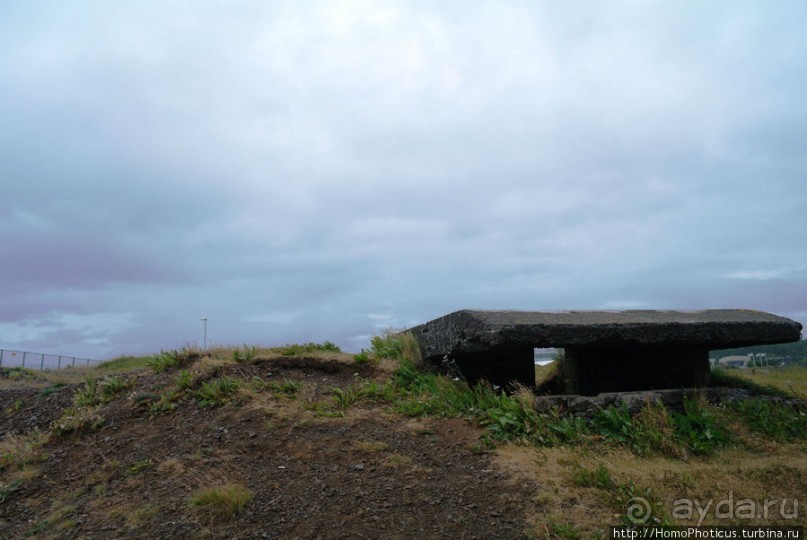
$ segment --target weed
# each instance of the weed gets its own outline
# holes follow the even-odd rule
[[[117,376],[113,376],[111,377],[106,377],[102,379],[99,385],[100,395],[100,399],[102,402],[106,402],[112,399],[117,394],[129,386],[124,380]]]
[[[298,356],[304,354],[316,352],[333,352],[337,353],[342,351],[339,347],[331,342],[327,341],[320,344],[312,342],[303,344],[288,344],[278,349],[282,356]]]
[[[619,406],[610,406],[595,413],[593,420],[593,425],[597,433],[608,440],[624,443],[631,443],[635,429],[633,419],[626,405],[623,403]]]
[[[40,397],[46,397],[61,390],[61,388],[65,386],[65,382],[60,382],[51,385],[43,389],[40,393]]]
[[[127,371],[149,367],[148,365],[149,357],[121,356],[114,359],[100,363],[93,369],[100,371]]]
[[[92,406],[110,401],[114,396],[128,386],[123,379],[117,376],[110,376],[103,378],[100,382],[92,376],[88,376],[85,381],[85,386],[77,390],[74,396],[74,402],[78,407],[87,406]]]
[[[170,390],[165,393],[160,395],[158,399],[149,406],[149,411],[152,413],[162,413],[171,411],[176,408],[176,402],[179,398],[179,395],[176,391]]]
[[[145,504],[128,513],[125,516],[126,525],[131,531],[139,528],[147,522],[158,513],[159,507],[152,504]]]
[[[360,353],[353,355],[354,362],[358,365],[377,365],[380,361],[368,351],[363,348]]]
[[[355,447],[359,450],[364,452],[371,453],[377,452],[385,450],[389,448],[389,444],[382,441],[359,441],[355,443]]]
[[[91,406],[95,405],[99,402],[96,396],[97,388],[97,381],[94,377],[88,376],[85,381],[85,386],[77,390],[74,396],[74,403],[78,406]]]
[[[355,386],[351,386],[343,390],[343,389],[335,387],[331,390],[334,396],[333,403],[334,408],[338,410],[344,410],[356,404],[362,397],[362,393],[360,388]]]
[[[390,468],[397,468],[406,465],[410,464],[412,460],[409,456],[398,454],[391,454],[387,456],[382,464],[383,467]]]
[[[239,380],[225,376],[205,383],[202,386],[197,392],[197,395],[200,399],[199,405],[203,407],[209,407],[222,405],[230,401],[231,397],[240,386]]]
[[[596,470],[587,469],[577,464],[572,471],[572,484],[578,487],[591,488],[597,488],[605,490],[614,490],[615,484],[608,469],[604,465],[599,465]]]
[[[14,380],[35,380],[40,379],[39,374],[29,369],[20,367],[4,368],[0,367],[0,378]]]
[[[619,483],[614,480],[610,472],[604,465],[600,464],[596,469],[588,469],[579,465],[575,465],[572,474],[572,484],[578,487],[598,489],[609,494],[613,505],[622,512],[618,515],[622,524],[628,527],[639,525],[666,525],[667,521],[661,501],[649,487],[643,490],[636,487],[633,481],[625,483]]]
[[[186,367],[201,357],[201,353],[196,349],[189,347],[166,352],[162,352],[154,355],[147,360],[147,364],[154,372],[162,372],[177,367]]]
[[[131,466],[129,468],[126,472],[127,475],[135,475],[152,466],[153,464],[152,460],[148,459],[146,460],[141,460],[136,462]]]
[[[701,455],[711,455],[719,448],[728,444],[731,440],[731,435],[720,420],[701,399],[687,397],[684,401],[685,414],[674,413],[672,417],[676,435],[682,443],[686,445],[693,453]]]
[[[149,392],[140,392],[132,398],[135,403],[141,403],[151,401],[159,398],[156,394]]]
[[[571,540],[577,540],[581,538],[580,533],[576,529],[574,525],[556,522],[553,521],[547,524],[548,533],[553,537]]]
[[[635,431],[631,441],[631,447],[638,455],[646,455],[654,452],[658,454],[673,457],[683,457],[684,451],[676,437],[672,420],[666,407],[659,401],[647,401],[634,418]]]
[[[281,382],[271,381],[264,383],[264,388],[274,393],[289,396],[293,396],[297,394],[301,388],[301,384],[297,382],[288,380],[285,380]]]
[[[178,375],[176,379],[177,386],[182,390],[186,390],[191,388],[193,384],[193,378],[189,370],[183,369]]]
[[[238,348],[233,349],[232,355],[233,359],[236,363],[243,363],[250,362],[254,360],[256,356],[256,347],[248,347],[245,343],[243,352]]]
[[[681,455],[680,445],[676,443],[676,439],[672,423],[665,407],[658,401],[645,403],[636,415],[631,415],[624,402],[618,406],[610,406],[595,413],[592,422],[594,431],[598,437],[627,446],[635,453],[639,455],[645,455],[654,452],[664,455],[677,456]]]
[[[495,442],[485,433],[477,442],[473,444],[470,448],[471,453],[479,455],[482,454],[486,454],[494,450],[496,446]]]
[[[174,357],[167,353],[162,352],[154,355],[147,361],[147,366],[156,372],[162,372],[176,366],[177,364]]]
[[[422,355],[419,343],[415,337],[411,332],[398,333],[398,338],[400,343],[401,355],[402,360],[410,363],[415,366],[422,366]]]
[[[21,400],[17,399],[18,400],[15,400],[12,406],[7,408],[6,410],[7,414],[11,415],[16,413],[19,412],[22,407],[23,403]]]
[[[386,330],[380,335],[373,336],[371,339],[371,351],[373,356],[378,359],[384,358],[397,359],[402,358],[403,344],[401,339],[395,330]]]
[[[50,511],[45,518],[38,522],[24,533],[24,537],[36,536],[40,533],[50,528],[55,526],[57,530],[61,531],[75,527],[75,521],[68,518],[76,512],[76,507],[73,505],[66,504],[60,500],[57,500],[52,503]]]
[[[223,485],[204,489],[198,491],[191,497],[190,504],[200,510],[207,514],[212,518],[228,518],[233,516],[247,504],[251,501],[254,495],[253,492],[243,485],[236,483],[231,483]]]
[[[35,429],[27,434],[22,436],[11,434],[7,434],[0,442],[0,471],[11,470],[21,470],[27,465],[43,460],[42,448],[47,439],[47,434]]]
[[[0,481],[0,503],[3,503],[7,500],[17,491],[22,487],[23,481],[16,478],[9,481]]]
[[[53,422],[51,426],[51,433],[57,438],[65,436],[72,433],[95,430],[101,427],[104,422],[103,418],[99,415],[96,408],[92,407],[69,407],[64,409],[62,417]]]
[[[771,401],[760,398],[734,402],[730,406],[733,410],[737,411],[750,430],[762,434],[779,442],[786,442],[807,437],[807,412],[803,408],[785,403]]]

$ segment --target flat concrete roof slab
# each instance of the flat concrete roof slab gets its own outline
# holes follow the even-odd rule
[[[509,311],[462,310],[452,313],[411,329],[420,343],[425,357],[434,358],[447,355],[474,353],[497,348],[517,346],[548,347],[622,347],[645,346],[679,346],[712,349],[796,341],[800,339],[802,327],[798,322],[766,312],[738,309],[718,309],[693,311],[647,310],[609,311]]]

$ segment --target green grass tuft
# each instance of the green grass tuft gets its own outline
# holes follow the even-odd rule
[[[203,384],[201,388],[197,391],[197,395],[200,399],[199,404],[202,407],[212,407],[222,405],[228,403],[231,399],[233,395],[240,386],[240,380],[230,377],[225,376],[210,381]]]
[[[224,485],[203,489],[198,491],[191,497],[190,504],[199,510],[207,514],[212,518],[229,518],[233,516],[251,501],[255,494],[245,486],[237,483],[230,483]]]
[[[156,354],[151,357],[147,360],[147,364],[154,372],[162,372],[179,367],[187,367],[195,361],[201,358],[201,352],[191,347],[184,347],[184,348]]]
[[[807,409],[800,405],[772,401],[761,398],[756,398],[732,403],[730,407],[738,413],[751,431],[762,434],[779,442],[787,442],[807,438]]]
[[[147,368],[150,357],[121,356],[114,359],[102,362],[94,367],[94,370],[101,371],[129,371],[131,370]]]
[[[320,344],[312,342],[303,344],[289,344],[279,348],[278,351],[282,356],[296,356],[318,352],[331,352],[338,353],[342,351],[338,346],[328,341],[326,341]]]

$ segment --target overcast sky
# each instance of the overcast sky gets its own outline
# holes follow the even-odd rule
[[[267,345],[329,340],[356,352],[381,328],[411,326],[458,309],[582,309],[742,307],[769,311],[807,323],[807,7],[801,0],[772,2],[358,1],[1,1],[0,15],[0,348],[106,358],[122,354],[142,354],[202,342],[202,317],[208,317],[210,343]]]

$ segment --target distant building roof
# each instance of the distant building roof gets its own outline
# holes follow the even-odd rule
[[[745,365],[749,360],[749,356],[740,356],[734,355],[736,356],[729,356],[723,357],[718,360],[718,363],[724,365],[733,365],[740,364]]]

